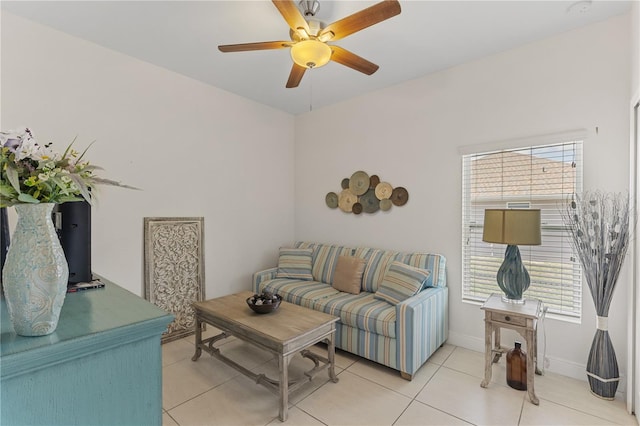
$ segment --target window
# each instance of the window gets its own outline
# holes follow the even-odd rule
[[[533,208],[541,210],[542,245],[537,246],[519,246],[523,261],[531,277],[531,284],[524,297],[541,299],[548,308],[548,312],[567,318],[579,319],[581,315],[582,285],[582,275],[579,261],[573,250],[559,210],[571,194],[582,191],[582,140],[566,139],[566,141],[549,144],[478,152],[463,152],[463,300],[470,301],[484,301],[492,292],[502,293],[496,282],[497,272],[504,259],[505,245],[482,242],[484,210],[488,208]]]

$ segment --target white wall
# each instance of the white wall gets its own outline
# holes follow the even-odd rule
[[[632,60],[631,75],[631,94],[637,94],[640,90],[640,1],[636,0],[632,4],[630,15],[631,17],[631,56]]]
[[[203,216],[205,221],[205,259],[206,295],[210,297],[250,288],[252,272],[274,264],[277,258],[277,247],[293,239],[294,117],[163,69],[3,12],[2,19],[1,128],[7,130],[22,125],[31,126],[38,141],[53,141],[60,151],[77,135],[77,147],[83,147],[96,140],[87,155],[88,160],[107,169],[101,175],[144,189],[136,192],[105,186],[99,193],[99,203],[93,210],[93,270],[137,294],[143,295],[143,217]]]
[[[478,306],[461,302],[461,159],[458,149],[463,146],[584,128],[590,134],[584,149],[584,187],[615,191],[628,190],[628,107],[630,76],[630,49],[629,17],[625,15],[457,67],[296,117],[296,182],[295,195],[296,239],[370,246],[390,249],[438,252],[447,256],[450,293],[450,342],[482,351],[484,331],[481,311]],[[323,199],[328,191],[340,191],[340,181],[357,170],[364,170],[409,191],[409,202],[405,206],[372,215],[355,215],[329,209]],[[595,329],[595,311],[586,287],[583,297],[583,317],[581,325],[547,319],[547,355],[551,361],[550,368],[585,380],[584,368]],[[627,285],[619,285],[613,300],[609,325],[622,372],[626,365]]]
[[[627,400],[627,407],[629,411],[635,411],[636,418],[640,420],[640,366],[638,361],[640,356],[640,316],[637,311],[640,307],[640,282],[637,278],[640,265],[640,253],[637,249],[637,239],[636,244],[631,247],[630,253],[632,261],[626,263],[634,265],[630,268],[636,276],[636,280],[629,279],[629,291],[630,299],[628,304],[629,308],[629,320],[628,339],[630,346],[628,350],[629,376]],[[630,10],[631,28],[630,40],[631,48],[631,75],[630,106],[632,110],[640,99],[640,1],[634,1]],[[631,135],[630,146],[631,160],[630,172],[632,195],[638,200],[640,193],[637,178],[640,161],[640,155],[637,150],[636,142],[633,136],[634,129],[633,118],[631,118]],[[631,288],[635,285],[635,289]]]

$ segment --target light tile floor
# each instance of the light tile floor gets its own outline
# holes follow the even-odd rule
[[[410,382],[401,378],[398,372],[340,350],[336,354],[336,371],[339,383],[329,382],[326,374],[321,373],[290,397],[288,425],[511,425],[637,425],[636,418],[627,414],[623,400],[606,401],[591,395],[587,383],[551,373],[536,377],[535,384],[540,406],[531,405],[525,392],[508,388],[503,360],[493,367],[493,383],[486,389],[480,388],[484,370],[484,354],[445,344],[431,357]],[[278,396],[205,353],[197,362],[190,361],[194,351],[194,336],[163,344],[163,426],[212,425],[278,425]],[[270,354],[231,337],[220,348],[225,354],[248,368],[277,378],[277,362]],[[290,366],[290,377],[309,369],[311,362],[296,355]],[[217,334],[217,330],[210,326],[207,335]],[[323,345],[312,349],[321,352],[326,349]]]

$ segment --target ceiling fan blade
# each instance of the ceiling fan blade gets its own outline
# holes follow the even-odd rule
[[[299,84],[307,68],[294,63],[289,76],[286,86],[286,88],[293,88],[298,87]]]
[[[262,42],[248,43],[225,45],[219,45],[218,48],[221,52],[229,52],[250,51],[259,50],[280,49],[290,47],[292,43],[289,41],[271,41],[267,42]]]
[[[272,0],[275,6],[283,17],[290,27],[294,32],[301,28],[308,34],[310,33],[308,25],[305,19],[294,1],[290,0]]]
[[[321,31],[319,38],[324,38],[327,40],[335,41],[343,38],[363,29],[400,14],[401,10],[400,3],[396,0],[385,0],[353,14],[347,17],[337,21],[329,25]]]
[[[339,46],[331,45],[332,53],[331,60],[365,74],[370,75],[374,73],[378,70],[379,66]]]

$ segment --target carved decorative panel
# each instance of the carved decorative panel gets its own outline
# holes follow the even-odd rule
[[[204,300],[204,218],[144,218],[144,255],[145,263],[144,274],[146,299],[164,310],[173,314],[175,318],[161,338],[163,343],[184,337],[195,332],[195,317],[191,304],[196,301]]]

